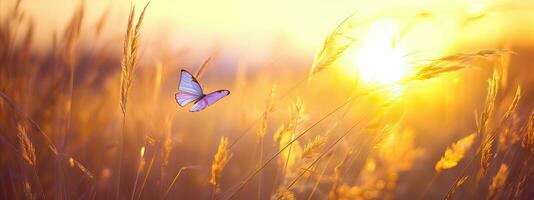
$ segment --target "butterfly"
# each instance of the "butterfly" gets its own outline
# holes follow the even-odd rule
[[[193,102],[194,104],[189,111],[192,112],[197,112],[202,110],[218,101],[224,97],[230,94],[230,91],[226,90],[219,90],[205,95],[198,81],[192,74],[187,71],[182,69],[181,72],[181,78],[179,84],[179,92],[175,96],[177,102],[182,108],[188,104]]]

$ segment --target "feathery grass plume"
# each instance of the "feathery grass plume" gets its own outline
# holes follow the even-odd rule
[[[439,172],[445,169],[449,169],[454,167],[458,165],[458,162],[462,160],[466,152],[469,150],[473,143],[475,138],[475,134],[473,133],[461,139],[454,143],[449,147],[448,147],[443,156],[436,164],[435,167],[436,172]]]
[[[503,123],[508,122],[517,108],[520,100],[521,98],[521,88],[519,85],[516,90],[516,92],[512,101],[512,102],[503,116],[502,120],[501,120]]]
[[[488,92],[485,103],[483,112],[481,113],[480,118],[477,119],[477,136],[483,139],[478,151],[481,153],[480,168],[477,180],[480,180],[486,173],[492,158],[496,155],[493,152],[493,145],[495,137],[495,133],[489,130],[488,126],[490,121],[493,116],[495,108],[496,100],[497,95],[499,90],[499,83],[500,77],[496,70],[494,70],[493,76],[488,82]]]
[[[295,141],[291,144],[290,144],[295,138],[298,126],[300,124],[305,120],[304,111],[304,106],[303,102],[301,98],[297,98],[295,102],[291,105],[290,110],[290,118],[286,125],[286,129],[281,133],[276,133],[275,138],[280,136],[279,143],[279,149],[282,150],[285,146],[289,145],[289,150],[281,152],[280,160],[283,167],[283,174],[286,179],[292,176],[299,168],[299,161],[302,157],[303,151],[302,147],[299,141]]]
[[[125,130],[127,105],[128,96],[134,80],[134,75],[137,64],[138,48],[139,44],[141,27],[145,14],[147,8],[150,3],[149,1],[143,9],[141,13],[136,22],[134,22],[135,10],[135,5],[131,8],[128,20],[126,32],[123,45],[123,52],[121,62],[120,85],[120,105],[122,113],[122,133],[120,137],[119,151],[119,157],[117,169],[117,178],[116,199],[120,199],[121,172],[124,149]]]
[[[267,129],[268,115],[275,110],[275,104],[274,99],[276,88],[276,84],[273,84],[270,91],[265,110],[264,114],[263,114],[260,122],[260,126],[258,128],[256,135],[256,140],[258,144],[264,137],[266,133]]]
[[[433,64],[426,65],[420,68],[414,75],[410,76],[404,80],[404,82],[408,82],[414,80],[424,80],[431,79],[437,77],[437,76],[445,73],[457,71],[466,68],[466,66],[458,65],[448,65],[450,66],[440,64],[432,63]]]
[[[504,49],[484,49],[486,50],[481,50],[477,52],[471,53],[460,53],[452,55],[442,57],[433,61],[438,62],[457,62],[464,63],[468,61],[471,61],[477,58],[490,58],[504,55],[505,54],[516,54],[516,53],[510,50]]]
[[[213,185],[216,186],[222,174],[222,172],[225,166],[231,157],[231,154],[228,148],[228,138],[224,136],[222,136],[219,144],[218,149],[214,157],[214,158],[211,169],[211,177],[209,182]]]
[[[468,68],[472,68],[469,62],[474,60],[477,58],[488,59],[495,56],[501,56],[504,54],[511,54],[515,52],[507,50],[492,49],[471,53],[465,53],[457,54],[446,56],[433,60],[429,63],[418,67],[414,70],[414,73],[403,80],[403,83],[407,83],[411,81],[418,80],[422,80],[431,79],[445,73],[457,71]]]
[[[150,2],[148,2],[143,9],[136,23],[134,22],[135,10],[135,6],[132,6],[128,20],[124,43],[123,46],[123,53],[121,63],[121,84],[120,88],[121,100],[120,105],[123,113],[126,114],[126,106],[128,98],[129,92],[131,88],[134,78],[135,69],[137,65],[137,56],[140,37],[141,26],[143,21],[146,10]]]
[[[304,113],[304,105],[303,101],[299,96],[293,104],[293,105],[291,109],[291,117],[289,125],[289,128],[296,132],[297,126],[306,120],[306,117]]]
[[[521,197],[523,194],[525,190],[526,185],[531,182],[531,181],[534,176],[534,170],[530,170],[527,174],[524,174],[520,181],[519,180],[516,184],[515,191],[510,195],[513,195],[513,199],[521,199]],[[512,199],[511,197],[510,199]]]
[[[490,135],[486,137],[485,138],[481,145],[481,166],[480,170],[479,179],[486,174],[488,168],[493,157],[495,157],[495,153],[493,151],[494,135]]]
[[[322,47],[320,51],[316,53],[312,65],[310,72],[308,76],[308,81],[311,81],[313,76],[339,59],[344,54],[347,49],[353,45],[356,41],[356,39],[346,35],[342,32],[346,25],[354,15],[354,14],[346,18],[326,37]]]
[[[508,177],[509,173],[509,168],[507,164],[503,163],[502,163],[497,173],[493,178],[490,186],[489,187],[489,199],[499,199],[496,197],[499,197],[499,193],[502,191]]]
[[[287,187],[281,186],[280,186],[277,190],[275,194],[271,197],[271,200],[296,200],[294,193],[286,188]]]
[[[451,200],[456,192],[458,188],[460,188],[465,182],[468,178],[468,176],[464,176],[460,178],[455,182],[455,183],[450,189],[444,199],[445,200]]]
[[[488,91],[487,96],[485,101],[484,110],[476,120],[477,124],[477,136],[482,137],[483,137],[487,130],[486,130],[491,117],[493,116],[493,111],[494,113],[496,99],[499,88],[499,75],[497,71],[495,70],[493,74],[492,79],[488,80]]]
[[[309,159],[312,158],[319,153],[320,149],[326,144],[326,140],[325,138],[320,136],[316,136],[316,137],[305,145],[301,157],[305,159]]]
[[[20,146],[21,155],[24,160],[30,165],[34,165],[36,164],[36,160],[35,149],[32,143],[29,138],[25,128],[20,124],[18,124],[18,132],[17,136],[19,140]]]
[[[534,112],[532,112],[527,123],[526,128],[526,132],[522,141],[522,148],[524,149],[532,155],[534,155]]]

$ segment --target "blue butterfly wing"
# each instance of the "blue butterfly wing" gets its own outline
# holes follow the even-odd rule
[[[183,107],[192,102],[196,101],[202,97],[203,96],[197,96],[199,95],[192,94],[185,92],[179,92],[178,94],[177,92],[175,97],[178,104],[182,107]]]
[[[219,90],[214,92],[213,92],[204,96],[198,100],[190,110],[192,112],[197,112],[202,110],[218,101],[224,97],[230,94],[230,91],[226,90]]]
[[[181,73],[181,77],[179,85],[179,90],[182,92],[198,96],[199,97],[203,96],[204,95],[202,89],[200,85],[194,76],[185,70],[182,70]]]

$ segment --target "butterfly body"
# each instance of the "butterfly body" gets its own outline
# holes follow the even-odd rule
[[[230,94],[230,91],[226,90],[220,90],[212,92],[208,94],[204,94],[204,93],[199,83],[194,76],[185,70],[181,70],[181,77],[180,82],[178,87],[180,91],[175,95],[176,100],[179,105],[183,107],[190,103],[194,104],[190,111],[191,112],[196,112],[200,111],[213,104],[224,97]]]

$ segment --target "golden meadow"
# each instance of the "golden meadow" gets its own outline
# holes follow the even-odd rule
[[[532,35],[534,4],[520,1],[462,1],[465,12],[443,3],[425,8],[407,0],[408,9],[396,12],[380,8],[372,15],[365,12],[365,5],[353,10],[330,22],[310,46],[285,41],[290,39],[274,40],[270,51],[260,51],[260,58],[247,59],[248,55],[227,49],[228,42],[215,42],[208,50],[197,52],[194,44],[178,44],[191,39],[172,40],[158,35],[168,35],[164,30],[153,30],[151,15],[156,16],[166,6],[188,8],[187,2],[177,5],[166,1],[124,2],[113,9],[103,9],[92,1],[78,2],[73,9],[49,8],[66,22],[54,27],[50,18],[35,17],[42,9],[36,1],[3,0],[0,6],[0,199],[514,199],[534,199],[534,41]],[[195,74],[205,91],[228,89],[231,94],[201,112],[192,113],[177,104],[173,94],[177,93],[181,68]],[[216,11],[226,9],[209,7],[210,1],[204,7],[191,3],[205,18],[217,18]],[[281,16],[271,12],[268,16],[289,20],[299,16],[297,6],[294,13]],[[197,19],[205,30],[217,25]],[[240,9],[260,8],[268,3],[262,2],[256,7],[244,7]],[[120,23],[109,18],[118,12]],[[326,17],[334,12],[313,12]],[[290,32],[307,39],[309,35]],[[255,42],[244,37],[242,43]],[[317,35],[311,27],[310,35]],[[193,16],[189,24],[196,23]]]

